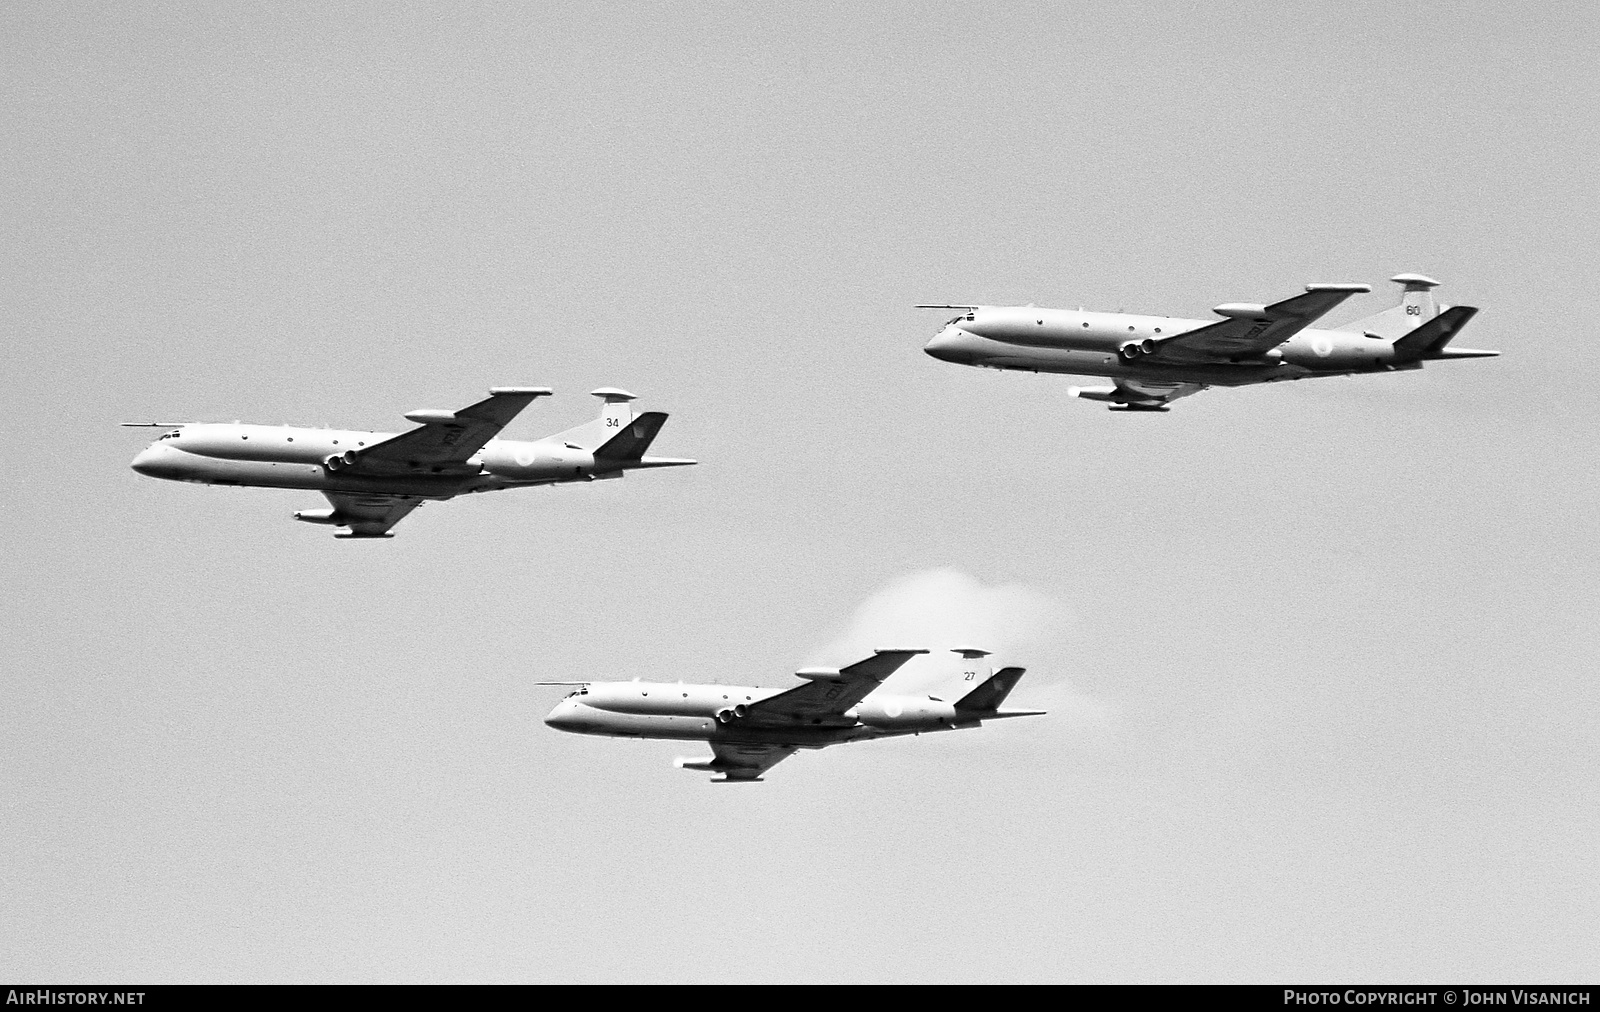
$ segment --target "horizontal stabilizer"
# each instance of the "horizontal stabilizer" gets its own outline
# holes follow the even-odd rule
[[[1457,306],[1446,310],[1397,339],[1393,345],[1396,362],[1411,362],[1436,356],[1479,310],[1466,306]]]
[[[1428,361],[1497,357],[1502,353],[1496,350],[1487,350],[1452,348],[1445,347],[1437,349],[1426,356]]]
[[[651,457],[646,456],[626,464],[629,469],[653,468],[696,465],[698,461],[693,459],[683,458]]]

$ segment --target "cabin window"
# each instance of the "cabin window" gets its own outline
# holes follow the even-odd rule
[[[1087,328],[1089,327],[1089,323],[1085,320],[1082,324],[1082,327]]]

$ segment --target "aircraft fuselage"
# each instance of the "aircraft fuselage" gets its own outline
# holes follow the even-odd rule
[[[493,439],[462,465],[401,467],[391,474],[357,474],[329,469],[324,462],[331,456],[388,440],[394,433],[243,424],[202,423],[185,425],[164,434],[134,459],[132,469],[146,476],[198,483],[394,495],[441,499],[468,493],[617,475],[620,470],[596,471],[594,454],[555,440],[522,441]]]
[[[1217,321],[1023,307],[980,307],[951,321],[924,348],[929,355],[947,362],[999,369],[1096,376],[1137,381],[1234,386],[1326,376],[1420,368],[1420,362],[1398,362],[1391,342],[1356,332],[1307,328],[1256,360],[1216,365],[1180,365],[1135,358],[1130,362],[1119,352],[1130,342],[1169,337],[1209,325]]]
[[[927,696],[885,695],[876,691],[829,724],[799,722],[782,726],[743,726],[738,715],[724,724],[717,714],[779,694],[787,690],[744,686],[640,682],[592,683],[564,698],[549,714],[544,723],[559,730],[593,735],[820,748],[844,742],[978,726],[981,722],[969,714],[959,714],[953,704]],[[985,713],[984,719],[1007,715],[1002,711]]]

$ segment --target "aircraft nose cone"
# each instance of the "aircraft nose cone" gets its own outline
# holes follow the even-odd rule
[[[560,730],[573,730],[580,726],[582,722],[578,712],[579,704],[572,700],[562,700],[547,716],[544,721],[547,726]]]
[[[163,465],[164,451],[165,447],[151,446],[145,449],[134,458],[130,465],[134,471],[143,475],[154,477],[164,477],[166,469]]]
[[[942,361],[961,363],[967,362],[970,356],[961,346],[964,333],[954,326],[948,326],[925,345],[924,350],[926,354]]]

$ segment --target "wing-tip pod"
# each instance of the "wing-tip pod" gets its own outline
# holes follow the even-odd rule
[[[927,649],[876,649],[873,656],[838,670],[838,676],[845,679],[867,677],[881,682],[915,656],[930,653]]]
[[[673,762],[677,768],[689,770],[710,772],[718,774],[708,782],[712,783],[753,783],[762,782],[763,778],[758,775],[759,771],[742,771],[737,768],[731,768],[716,757],[679,757]]]
[[[713,743],[714,755],[709,757],[681,757],[674,762],[678,768],[715,773],[712,783],[740,783],[761,782],[762,774],[795,751],[795,746],[779,745],[736,745]]]
[[[1349,293],[1369,293],[1373,290],[1370,285],[1363,283],[1315,283],[1305,285],[1305,290],[1309,292],[1318,291],[1342,292]]]
[[[525,395],[534,398],[553,395],[553,389],[548,387],[501,386],[492,386],[487,390],[491,396]]]

